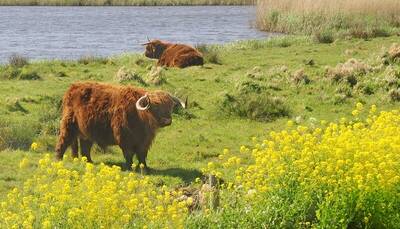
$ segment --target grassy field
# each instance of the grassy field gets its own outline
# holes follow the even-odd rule
[[[0,5],[5,6],[169,6],[192,5],[251,5],[255,4],[255,0],[0,0]]]
[[[257,19],[258,27],[263,30],[295,34],[304,34],[313,35],[316,39],[326,42],[331,42],[338,37],[351,37],[364,38],[389,36],[400,32],[400,18],[398,14],[400,7],[400,2],[396,0],[361,0],[349,1],[341,0],[337,1],[321,0],[306,1],[300,0],[260,0],[257,6]]]
[[[392,44],[400,39],[396,36],[377,38],[367,41],[362,39],[338,40],[331,44],[316,43],[308,37],[289,37],[260,41],[245,41],[219,46],[198,46],[206,55],[206,66],[181,69],[154,69],[155,62],[138,54],[125,54],[108,58],[84,57],[76,61],[30,61],[18,56],[11,57],[9,63],[0,67],[0,183],[0,200],[7,198],[6,194],[15,188],[24,187],[23,182],[35,175],[36,179],[45,173],[48,166],[59,171],[64,165],[52,165],[42,160],[39,173],[37,162],[47,153],[52,154],[48,160],[52,161],[59,122],[61,97],[70,84],[77,81],[95,81],[116,84],[125,84],[154,89],[162,89],[183,97],[189,96],[189,109],[175,114],[173,124],[159,132],[149,154],[148,165],[154,170],[145,178],[156,187],[166,186],[172,189],[183,186],[198,187],[197,178],[202,176],[201,168],[213,167],[209,162],[217,161],[224,149],[229,149],[232,155],[239,155],[253,146],[251,138],[264,139],[271,132],[285,129],[288,122],[317,128],[322,120],[338,122],[342,117],[351,119],[354,106],[358,101],[368,107],[374,104],[381,110],[390,110],[398,107],[400,99],[400,68],[399,64],[400,47]],[[235,200],[238,205],[227,211],[215,210],[219,213],[210,215],[210,209],[188,221],[190,227],[216,227],[225,225],[230,219],[246,226],[246,217],[240,218],[244,213],[234,209],[244,203]],[[96,147],[92,152],[95,168],[102,168],[100,164],[121,166],[124,162],[122,154],[118,148],[109,147],[104,153]],[[280,215],[268,222],[277,227],[296,227],[298,221],[309,223],[301,226],[306,228],[322,219],[313,213],[309,218],[303,218],[281,224],[289,215]],[[186,212],[178,212],[171,215],[171,225],[184,221]],[[235,169],[228,166],[224,172],[223,179],[227,182],[232,181]],[[240,158],[243,164],[252,164],[254,159],[247,155]],[[46,184],[59,184],[57,180],[40,180]],[[40,228],[41,219],[28,221]],[[156,198],[145,184],[143,191]],[[232,203],[232,199],[223,199],[221,205]],[[120,171],[106,171],[114,177]],[[78,210],[71,213],[71,217],[81,214]],[[131,172],[123,171],[121,176],[128,176]],[[351,225],[350,220],[337,225]],[[14,222],[19,222],[17,218],[7,217]],[[72,162],[65,162],[66,166],[74,166]],[[24,215],[25,219],[31,219],[30,215]],[[67,220],[63,227],[68,227]],[[15,194],[9,194],[9,199]]]

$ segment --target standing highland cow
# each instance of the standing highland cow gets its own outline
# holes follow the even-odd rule
[[[105,147],[109,145],[117,145],[121,148],[129,169],[132,165],[133,155],[136,154],[139,163],[143,163],[147,169],[146,160],[147,154],[158,128],[167,126],[172,123],[172,119],[171,115],[175,107],[187,107],[179,99],[165,92],[161,91],[148,92],[142,89],[124,86],[116,86],[94,83],[74,83],[65,94],[63,98],[63,109],[58,142],[56,148],[56,157],[61,160],[67,148],[71,145],[73,156],[78,156],[78,138],[80,143],[82,156],[86,156],[89,162],[91,162],[90,150],[94,142],[101,147]]]
[[[163,42],[159,40],[153,40],[144,44],[146,47],[145,56],[149,58],[158,59],[157,65],[160,66],[174,67],[183,68],[191,66],[202,65],[204,64],[204,62],[202,54],[194,48],[190,46],[182,44],[175,44],[171,43]]]

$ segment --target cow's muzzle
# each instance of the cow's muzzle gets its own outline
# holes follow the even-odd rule
[[[163,127],[168,126],[172,124],[172,118],[163,118],[161,121],[160,126]]]

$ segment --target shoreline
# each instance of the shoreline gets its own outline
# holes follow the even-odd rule
[[[178,2],[147,2],[149,3],[143,2],[124,3],[122,4],[114,3],[110,4],[92,3],[83,4],[79,2],[73,2],[70,4],[62,2],[54,2],[48,3],[46,2],[42,4],[38,2],[30,3],[29,2],[25,3],[23,2],[19,4],[17,3],[13,3],[9,4],[0,2],[0,7],[9,7],[16,6],[14,7],[23,6],[35,6],[52,7],[50,6],[59,7],[68,6],[73,7],[71,6],[78,7],[148,7],[155,6],[153,7],[170,6],[256,6],[256,2],[251,0],[235,0],[231,2],[225,2],[217,0],[209,2],[205,1],[195,2],[184,2],[183,0]]]
[[[274,34],[274,36],[267,37],[262,39],[250,39],[240,40],[228,42],[221,44],[216,43],[212,44],[203,44],[208,48],[219,50],[229,50],[236,46],[241,46],[245,45],[245,46],[249,43],[257,43],[265,45],[269,45],[267,44],[277,42],[284,40],[290,41],[293,40],[309,40],[308,36],[294,35],[289,35],[285,34],[279,35]],[[107,59],[120,58],[124,56],[143,56],[144,48],[143,51],[129,51],[111,54],[109,55],[102,55],[90,54],[79,56],[81,57],[67,59],[69,58],[62,59],[64,58],[32,58],[28,56],[18,53],[13,53],[19,56],[29,59],[30,64],[34,64],[52,62],[77,62],[81,60],[86,58],[97,59]],[[0,59],[0,67],[6,67],[8,64],[8,58],[3,60]],[[193,47],[197,47],[194,44]],[[198,45],[203,45],[202,43]]]

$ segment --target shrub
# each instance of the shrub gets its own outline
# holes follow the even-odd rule
[[[165,84],[167,82],[165,74],[165,69],[162,67],[157,66],[153,66],[149,72],[146,76],[146,80],[144,81],[148,84],[157,85]]]
[[[400,62],[400,45],[396,43],[394,43],[382,56],[382,61],[384,64],[388,64],[393,63]]]
[[[308,76],[304,73],[304,69],[300,69],[296,71],[292,74],[292,81],[296,84],[309,84],[311,82]]]
[[[23,80],[40,80],[41,78],[39,74],[35,71],[28,70],[27,68],[22,68],[22,70],[19,75],[18,78],[18,79]]]
[[[57,71],[59,72],[56,72],[54,76],[57,77],[61,78],[69,76],[64,72],[62,71]]]
[[[392,101],[396,102],[400,101],[400,89],[391,89],[389,92],[389,96],[391,100]]]
[[[374,93],[376,89],[376,85],[374,83],[370,82],[361,82],[356,85],[355,90],[362,93],[363,94],[370,95],[374,94]]]
[[[60,118],[62,110],[62,96],[60,95],[55,95],[53,96],[42,96],[40,100],[41,106],[40,110],[45,110],[46,112],[41,113],[38,120],[41,126],[40,129],[40,135],[45,136],[51,135],[53,136],[58,135],[59,131]]]
[[[246,76],[253,79],[257,79],[262,80],[264,77],[264,75],[260,67],[259,66],[255,66],[255,67],[247,72]]]
[[[124,66],[119,69],[114,78],[114,80],[120,83],[122,83],[128,81],[135,81],[142,85],[146,86],[147,84],[138,73],[132,70],[129,70]]]
[[[196,49],[202,53],[205,61],[205,63],[220,64],[222,64],[219,53],[216,47],[213,47],[208,45],[202,44],[198,44],[200,45],[196,45]]]
[[[16,121],[5,119],[0,119],[0,151],[7,148],[18,149],[28,149],[33,140],[37,134],[37,130],[39,129],[38,125],[30,122],[24,121],[25,122]]]
[[[24,66],[29,64],[29,60],[28,58],[18,54],[12,54],[8,59],[8,63],[10,67],[16,68],[20,68]]]
[[[319,31],[314,33],[313,37],[314,41],[318,42],[319,43],[324,43],[328,44],[329,43],[333,43],[334,41],[334,36],[332,31],[324,30],[326,31]]]
[[[21,104],[19,99],[12,99],[8,101],[7,102],[6,107],[8,111],[12,112],[16,112],[29,113],[28,110],[25,109]]]
[[[355,59],[349,59],[349,60],[342,64],[343,63],[338,64],[336,67],[332,68],[327,68],[326,71],[325,75],[333,81],[336,82],[346,82],[353,86],[357,84],[357,76],[364,75],[371,71],[373,69],[369,65]]]
[[[19,76],[21,72],[20,68],[17,68],[8,66],[4,68],[5,69],[0,72],[0,78],[5,79],[14,79],[18,77]]]
[[[400,86],[400,71],[399,69],[395,69],[393,66],[388,66],[385,71],[384,73],[384,77],[383,79],[385,83],[386,83],[388,87],[396,87]]]
[[[251,81],[237,83],[235,92],[229,93],[224,94],[220,102],[220,107],[223,112],[241,117],[247,118],[260,121],[271,121],[277,118],[282,117],[289,116],[290,111],[283,98],[270,94],[265,86]]]

